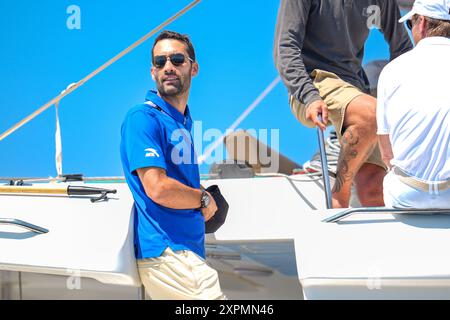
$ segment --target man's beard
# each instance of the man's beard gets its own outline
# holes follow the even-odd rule
[[[175,97],[185,93],[189,88],[190,83],[189,79],[185,79],[188,81],[182,81],[184,80],[180,77],[179,76],[178,80],[174,81],[169,85],[165,84],[164,81],[161,80],[157,82],[158,91],[162,97]]]

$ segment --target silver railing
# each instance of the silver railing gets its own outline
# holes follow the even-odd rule
[[[352,208],[345,210],[323,220],[323,222],[337,222],[347,217],[356,213],[368,213],[372,214],[385,213],[395,213],[412,214],[410,213],[419,214],[450,214],[450,209],[419,209],[413,208],[403,209],[380,207],[365,207],[363,208]]]
[[[322,173],[323,180],[325,192],[326,201],[327,209],[331,209],[332,207],[332,196],[328,168],[328,164],[326,152],[325,147],[324,133],[320,127],[317,127],[318,138],[319,144],[320,157],[321,161]],[[319,119],[322,123],[322,118],[320,114]]]
[[[11,225],[17,226],[28,230],[39,234],[44,234],[49,232],[49,230],[32,224],[18,219],[1,218],[0,220],[0,224]]]

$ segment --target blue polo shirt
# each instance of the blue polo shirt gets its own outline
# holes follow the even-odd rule
[[[164,169],[168,177],[175,179],[181,183],[193,188],[200,188],[200,182],[199,171],[191,134],[192,120],[187,106],[185,116],[157,95],[156,91],[149,91],[146,98],[146,103],[135,106],[127,114],[121,128],[121,158],[126,180],[134,198],[136,209],[134,223],[136,259],[159,257],[168,246],[174,251],[181,250],[190,250],[205,258],[204,241],[204,218],[199,209],[189,209],[183,210],[167,208],[156,203],[146,195],[144,188],[137,174],[137,169],[147,167],[158,167]]]

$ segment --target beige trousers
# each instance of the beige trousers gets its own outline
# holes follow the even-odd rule
[[[154,300],[222,300],[227,299],[221,290],[217,271],[207,265],[205,261],[197,255],[191,251],[184,250],[174,252],[168,247],[160,257],[155,258],[141,259],[137,261],[139,273],[148,295]]]

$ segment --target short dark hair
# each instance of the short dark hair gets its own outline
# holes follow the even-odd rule
[[[157,43],[158,42],[165,39],[171,39],[178,40],[186,44],[187,48],[187,52],[190,58],[194,61],[196,61],[194,48],[190,39],[188,35],[183,35],[177,32],[167,30],[160,33],[155,40],[155,41],[152,48],[152,62],[154,58],[154,48]]]

